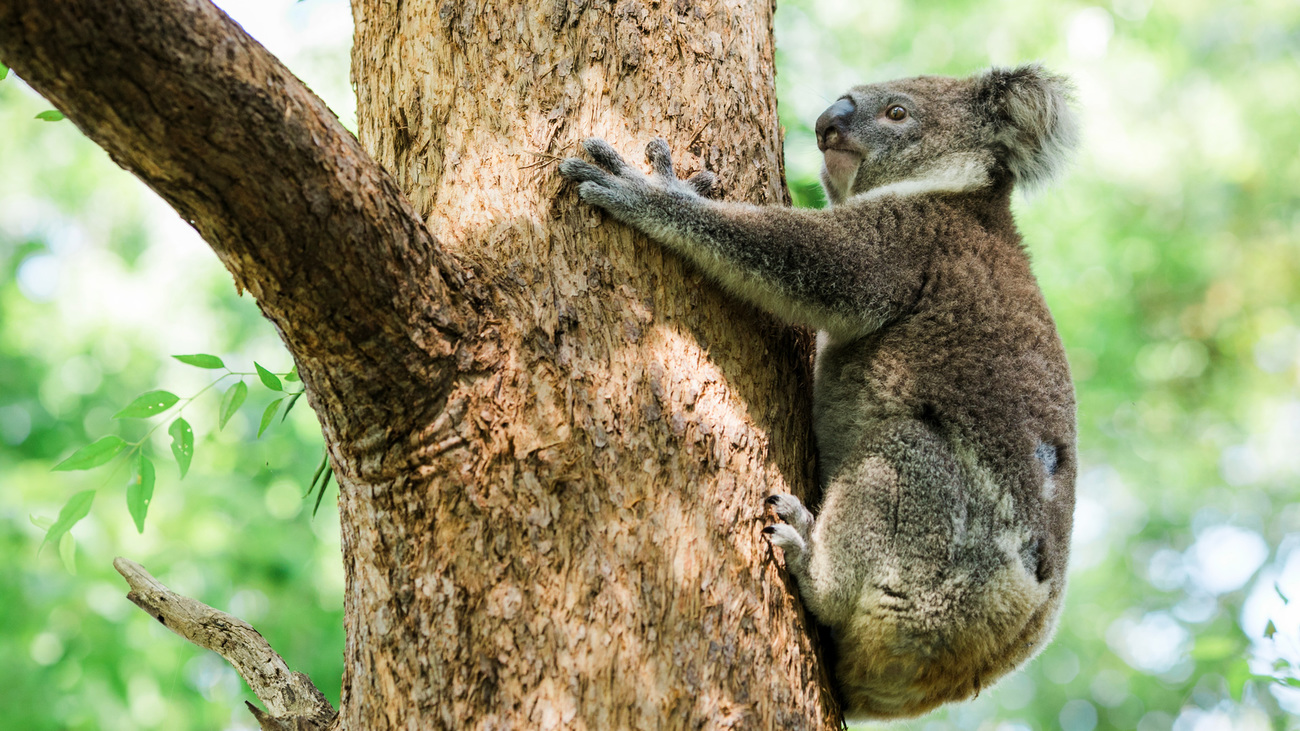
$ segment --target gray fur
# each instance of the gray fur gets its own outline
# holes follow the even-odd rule
[[[581,197],[689,259],[738,297],[820,332],[813,401],[823,501],[816,519],[793,495],[774,495],[767,500],[781,522],[763,531],[784,555],[807,608],[831,630],[838,648],[837,680],[850,716],[895,717],[918,715],[942,703],[971,696],[1036,653],[1050,637],[1063,596],[1076,469],[1074,399],[1063,349],[1028,264],[1009,209],[1013,185],[1041,183],[1058,169],[1076,134],[1065,81],[1031,65],[962,79],[922,77],[853,88],[818,120],[819,146],[827,153],[823,181],[834,207],[820,212],[722,202],[704,198],[713,176],[677,180],[666,141],[654,140],[646,150],[654,174],[640,173],[600,139],[584,143],[596,165],[572,158],[561,163],[561,174],[578,183]]]

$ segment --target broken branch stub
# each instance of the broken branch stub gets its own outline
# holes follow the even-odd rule
[[[305,674],[292,671],[255,628],[240,619],[188,597],[173,592],[137,563],[118,556],[114,561],[114,567],[126,580],[131,589],[126,597],[172,631],[194,644],[217,653],[230,663],[252,691],[266,706],[268,712],[264,713],[250,706],[263,729],[324,729],[336,716],[335,709]]]

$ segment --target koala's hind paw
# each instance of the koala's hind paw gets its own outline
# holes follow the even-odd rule
[[[764,528],[763,533],[771,543],[783,549],[786,553],[787,563],[798,560],[807,549],[806,540],[791,525],[781,524],[775,524]]]
[[[773,507],[774,511],[779,518],[790,526],[805,543],[810,540],[811,533],[815,520],[810,511],[794,496],[789,494],[773,494],[764,499],[764,503]]]

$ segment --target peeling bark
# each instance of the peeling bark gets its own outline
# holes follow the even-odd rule
[[[355,0],[354,78],[361,140],[377,166],[316,98],[224,15],[201,0],[6,0],[0,4],[0,57],[193,223],[284,336],[321,421],[340,489],[348,638],[339,728],[835,728],[840,720],[807,624],[761,534],[764,495],[785,490],[806,497],[812,483],[808,428],[809,339],[727,299],[685,264],[577,202],[553,164],[589,134],[631,150],[657,134],[668,138],[682,174],[708,167],[719,175],[723,196],[759,203],[785,203],[774,92],[770,3],[560,1],[526,5],[422,0]]]

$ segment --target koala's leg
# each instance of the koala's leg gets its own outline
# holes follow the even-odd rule
[[[809,610],[828,626],[842,627],[873,600],[904,614],[925,603],[928,594],[951,565],[955,538],[965,530],[967,505],[958,461],[947,443],[929,426],[917,420],[898,418],[872,427],[825,487],[825,497],[807,546],[799,557],[805,576],[799,578],[800,594]]]

